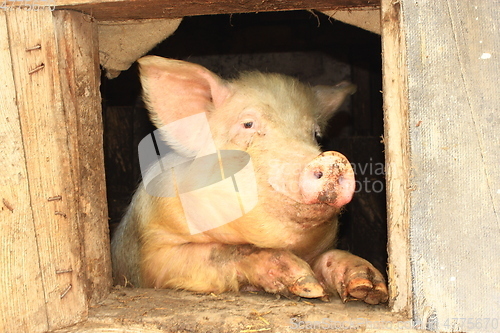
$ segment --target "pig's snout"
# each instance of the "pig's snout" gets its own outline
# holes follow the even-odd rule
[[[355,182],[353,169],[346,157],[337,152],[332,151],[328,151],[322,153],[314,159],[305,167],[300,176],[300,188],[303,199],[306,204],[325,203],[339,208],[348,203],[351,199],[355,189]]]

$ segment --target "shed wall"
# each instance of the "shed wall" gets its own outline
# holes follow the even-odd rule
[[[500,76],[500,7],[497,0],[456,1],[450,0],[436,2],[408,0],[401,0],[406,45],[408,81],[411,176],[410,236],[415,320],[425,328],[446,331],[483,332],[496,331],[492,319],[500,317],[500,267],[498,260],[500,253],[500,99],[500,86],[497,81]]]

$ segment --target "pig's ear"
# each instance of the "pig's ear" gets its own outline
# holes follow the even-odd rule
[[[321,85],[313,87],[313,89],[319,102],[319,106],[320,108],[318,116],[318,123],[323,125],[334,115],[336,111],[341,105],[347,97],[355,93],[357,88],[356,85],[346,81],[343,81],[338,84],[334,86],[325,86]]]
[[[158,128],[183,118],[204,112],[210,112],[219,106],[228,96],[230,92],[223,80],[207,69],[199,65],[178,60],[168,59],[156,56],[147,56],[138,60],[144,101],[151,114],[151,119]]]

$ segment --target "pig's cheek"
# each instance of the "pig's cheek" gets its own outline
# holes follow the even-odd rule
[[[252,141],[252,137],[250,136],[241,135],[237,135],[231,139],[231,142],[235,145],[240,149],[243,150],[247,150],[250,145]]]
[[[241,128],[241,125],[236,125],[237,128],[233,128],[230,132],[230,137],[231,137],[230,141],[237,146],[238,146],[239,149],[244,150],[248,149],[248,148],[252,143],[254,136],[258,134],[255,130],[251,129],[249,129]]]
[[[273,159],[269,164],[269,172],[268,181],[274,190],[278,192],[286,195],[292,198],[297,201],[301,201],[300,198],[301,189],[300,188],[299,179],[301,171],[300,168],[301,164],[288,163],[277,159]]]
[[[301,192],[301,188],[299,180],[300,178],[300,170],[296,170],[293,174],[292,180],[290,183],[290,189],[291,193],[295,196],[300,196]]]
[[[268,181],[275,190],[280,192],[283,190],[279,184],[279,176],[283,171],[281,164],[279,164],[277,160],[274,159],[270,161],[269,166],[269,172]]]

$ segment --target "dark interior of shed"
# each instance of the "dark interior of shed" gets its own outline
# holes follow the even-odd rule
[[[148,53],[199,63],[223,77],[234,77],[239,71],[254,69],[266,72],[278,72],[294,76],[311,84],[334,84],[342,80],[348,80],[358,85],[358,90],[330,122],[328,130],[320,145],[326,150],[335,150],[344,154],[351,162],[356,174],[357,183],[355,196],[342,215],[338,247],[370,260],[381,272],[386,273],[387,254],[386,247],[387,242],[386,209],[383,145],[380,140],[383,133],[381,54],[380,36],[329,18],[318,12],[294,11],[290,12],[278,12],[186,17],[174,34]],[[111,230],[118,224],[141,178],[137,153],[137,147],[140,140],[154,129],[149,120],[140,100],[140,86],[135,65],[115,79],[109,81],[103,74],[102,83],[105,159],[110,225]]]

